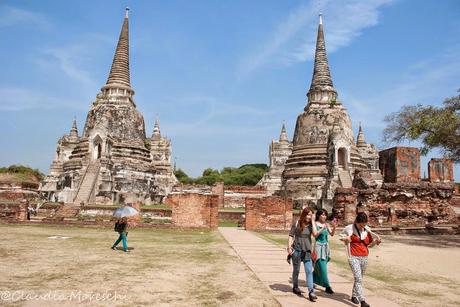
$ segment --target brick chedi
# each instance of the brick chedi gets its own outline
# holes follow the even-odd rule
[[[283,174],[283,184],[288,196],[292,198],[296,206],[307,204],[330,208],[336,187],[351,187],[354,170],[367,170],[368,166],[354,140],[351,120],[346,109],[338,99],[337,92],[334,87],[329,68],[325,44],[324,33],[321,14],[317,36],[313,75],[311,85],[307,95],[308,101],[303,113],[298,116],[293,139],[293,148],[291,154],[286,162]]]
[[[280,190],[282,185],[282,174],[284,170],[285,163],[292,151],[292,142],[289,141],[285,127],[284,123],[281,130],[280,136],[278,141],[274,140],[273,139],[269,147],[269,170],[267,171],[257,185],[266,187],[267,195],[271,195]]]
[[[176,180],[172,172],[169,161],[171,148],[170,141],[166,141],[161,137],[156,136],[149,142],[152,146],[148,149],[143,115],[137,110],[133,99],[134,93],[130,81],[129,56],[129,25],[128,10],[127,8],[108,79],[93,103],[87,116],[83,134],[79,138],[75,122],[70,134],[65,136],[59,140],[55,158],[51,166],[51,171],[42,184],[41,191],[48,199],[78,204],[91,202],[104,203],[119,203],[137,201],[148,202],[161,200],[170,190]]]

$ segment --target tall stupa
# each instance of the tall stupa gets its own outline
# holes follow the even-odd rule
[[[75,120],[70,135],[65,135],[58,141],[55,158],[51,166],[50,172],[42,184],[41,193],[50,200],[76,204],[87,203],[101,203],[106,204],[131,202],[136,201],[146,203],[159,202],[169,193],[176,181],[171,165],[171,142],[161,136],[157,121],[152,138],[147,138],[143,116],[137,109],[133,98],[134,94],[130,80],[129,49],[129,10],[127,7],[108,79],[92,104],[86,119],[83,134],[79,137]]]
[[[283,184],[282,189],[293,199],[296,206],[307,205],[326,208],[331,208],[332,201],[336,187],[351,187],[353,175],[356,170],[369,170],[378,175],[378,169],[371,170],[379,163],[364,160],[354,140],[351,119],[346,109],[338,98],[338,93],[334,87],[328,63],[324,34],[322,15],[320,13],[317,36],[313,74],[310,88],[307,93],[307,103],[302,113],[298,115],[293,140],[293,147],[292,152],[286,162],[282,177]],[[378,160],[378,153],[369,153],[367,158],[371,157]],[[365,149],[373,149],[371,145]]]

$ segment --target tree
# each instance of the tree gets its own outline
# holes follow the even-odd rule
[[[188,184],[193,182],[193,179],[188,176],[183,170],[179,168],[174,173],[179,182],[183,183]]]
[[[431,149],[438,148],[444,152],[445,156],[451,158],[456,162],[460,162],[460,93],[459,95],[445,99],[442,107],[417,105],[415,106],[403,106],[399,111],[386,116],[384,120],[388,123],[383,133],[383,141],[390,143],[399,143],[405,140],[418,140],[422,142],[421,154],[427,154]]]

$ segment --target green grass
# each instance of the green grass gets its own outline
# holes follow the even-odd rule
[[[232,212],[241,213],[245,213],[245,208],[223,208],[218,210],[220,211],[218,212]]]
[[[160,209],[171,210],[171,206],[164,204],[159,204],[147,205],[143,204],[145,205],[141,205],[141,209],[147,208],[148,209]]]
[[[237,221],[229,220],[225,220],[219,219],[219,227],[238,227],[238,223]]]

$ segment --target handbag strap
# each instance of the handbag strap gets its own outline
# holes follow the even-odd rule
[[[368,248],[368,244],[366,244],[364,240],[361,238],[361,234],[357,226],[356,225],[355,223],[354,226],[356,230],[358,233],[359,238],[361,242],[366,248],[367,250]]]

